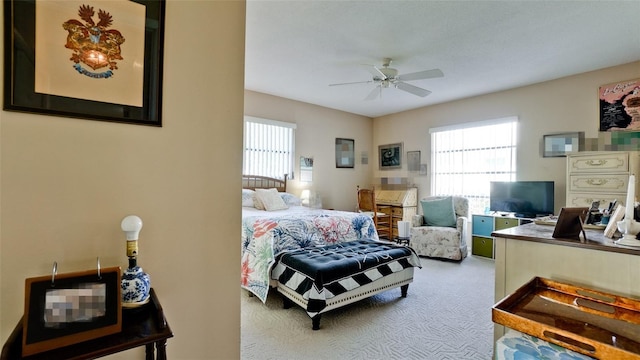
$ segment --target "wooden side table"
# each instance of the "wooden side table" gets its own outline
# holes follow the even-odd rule
[[[76,360],[93,359],[145,345],[146,351],[146,360],[166,360],[166,340],[174,336],[164,316],[162,307],[153,288],[150,292],[150,302],[141,309],[129,310],[124,310],[123,315],[121,332],[72,345],[36,354],[26,357],[22,357],[22,342],[23,324],[21,319],[3,346],[0,360],[28,359],[29,360],[62,359]]]

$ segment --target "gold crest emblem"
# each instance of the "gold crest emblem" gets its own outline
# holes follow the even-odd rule
[[[120,44],[124,43],[125,39],[119,31],[115,29],[108,29],[112,24],[113,20],[111,15],[107,12],[101,9],[98,10],[98,16],[99,20],[97,24],[93,20],[95,13],[94,8],[89,5],[81,5],[78,12],[79,16],[85,23],[75,19],[71,19],[63,23],[63,28],[68,31],[67,39],[65,47],[74,51],[70,59],[74,64],[74,68],[80,73],[87,76],[95,78],[108,78],[113,76],[113,70],[118,69],[116,60],[123,60]],[[102,72],[93,72],[106,67],[110,69]],[[84,64],[94,71],[83,68],[81,64]]]

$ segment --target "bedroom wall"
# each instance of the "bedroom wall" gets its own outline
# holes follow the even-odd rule
[[[404,141],[404,151],[421,150],[422,162],[428,164],[428,176],[417,176],[413,178],[419,189],[419,198],[430,195],[431,149],[429,128],[433,127],[514,116],[519,117],[517,160],[517,180],[555,180],[555,200],[556,214],[565,203],[566,183],[565,177],[566,161],[564,157],[543,158],[541,150],[541,141],[544,134],[579,131],[584,131],[587,138],[597,138],[599,133],[599,114],[598,87],[613,82],[640,78],[640,61],[628,64],[613,67],[519,88],[422,108],[377,118],[373,120],[373,147],[383,144]],[[383,171],[373,168],[373,177],[390,176],[408,176],[406,163],[401,170],[391,170]],[[376,152],[372,162],[378,162]]]
[[[299,196],[304,188],[313,189],[322,197],[323,208],[353,211],[357,205],[356,186],[370,186],[370,176],[372,169],[370,152],[368,164],[362,165],[360,157],[362,152],[371,150],[373,134],[372,119],[366,117],[292,100],[247,90],[245,94],[245,115],[293,123],[297,124],[295,144],[296,152],[295,179],[287,183],[289,191]],[[335,138],[347,138],[354,139],[355,151],[355,168],[335,168]],[[299,156],[314,157],[313,183],[303,183],[299,181]]]
[[[0,116],[0,338],[3,344],[23,313],[24,278],[51,274],[52,261],[57,261],[59,273],[95,268],[95,258],[100,256],[102,266],[126,266],[125,239],[120,227],[121,218],[129,214],[138,214],[145,224],[140,234],[139,263],[150,276],[175,336],[168,341],[168,357],[174,359],[236,359],[240,357],[239,246],[240,206],[243,101],[245,1],[184,1],[168,0],[167,7],[164,71],[163,128],[158,128],[1,111]],[[110,358],[127,359],[144,359],[143,349],[135,349]],[[199,59],[214,59],[217,72]]]

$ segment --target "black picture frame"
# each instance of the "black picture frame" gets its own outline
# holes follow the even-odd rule
[[[579,234],[582,232],[585,240],[586,240],[586,234],[583,227],[588,215],[589,209],[588,207],[572,207],[568,208],[562,208],[558,217],[552,236],[554,238],[562,238],[580,240]]]
[[[5,59],[4,74],[4,97],[3,110],[104,121],[162,127],[162,85],[165,11],[165,0],[131,0],[144,6],[146,14],[144,36],[144,64],[141,107],[41,93],[35,91],[36,54],[35,47],[36,0],[6,0],[4,4]],[[66,32],[60,23],[61,37],[61,46],[65,46]],[[78,17],[76,12],[70,18]],[[107,79],[94,79],[98,81]]]
[[[118,266],[102,269],[62,274],[56,274],[54,269],[53,275],[25,279],[25,306],[23,319],[22,350],[22,355],[27,356],[89,340],[120,332],[122,328],[121,271]],[[66,307],[73,306],[75,312],[65,311],[56,319],[54,310],[63,303]],[[55,291],[70,293],[63,296]]]
[[[576,153],[585,149],[585,137],[584,132],[571,132],[569,133],[563,133],[543,135],[543,157],[565,157],[569,154]]]
[[[355,146],[354,139],[336,138],[335,141],[335,154],[336,168],[354,168],[355,162],[354,152]]]
[[[399,169],[402,167],[403,147],[403,143],[394,143],[396,144],[379,145],[378,150],[379,148],[379,169],[383,170],[394,169]]]

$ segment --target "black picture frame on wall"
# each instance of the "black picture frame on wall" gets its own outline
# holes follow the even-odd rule
[[[142,90],[141,106],[105,101],[88,100],[88,98],[61,96],[48,93],[36,92],[36,62],[50,60],[45,56],[36,54],[36,7],[39,1],[31,0],[6,0],[4,4],[5,59],[4,74],[4,110],[105,121],[162,127],[162,84],[165,10],[165,0],[135,0],[131,2],[144,5],[146,16],[144,20],[145,28],[139,32],[144,38],[144,50],[137,48],[139,53],[144,53],[142,83],[136,83]],[[76,67],[85,63],[81,62],[74,65],[73,61],[67,61],[69,67],[74,66],[79,76],[86,75],[97,85],[91,91],[99,97],[101,93],[98,89],[110,77],[103,68],[93,72],[91,67]],[[53,23],[51,34],[62,48],[67,40],[67,32],[61,23]],[[76,10],[69,14],[69,19],[74,20],[81,28],[83,21]],[[101,9],[95,7],[95,14],[92,18],[96,23],[100,21],[98,13]],[[125,76],[117,68],[112,71],[113,76]],[[65,53],[70,60],[73,52],[68,47]],[[79,81],[69,77],[70,82]],[[65,0],[58,0],[63,5]]]
[[[564,157],[568,154],[575,153],[584,150],[585,140],[584,132],[569,132],[571,133],[548,134],[543,136],[543,157]]]
[[[378,149],[379,151],[379,169],[383,170],[394,169],[399,169],[402,167],[403,147],[403,143],[394,143],[396,144],[379,145]]]
[[[355,146],[354,143],[354,139],[336,138],[335,141],[335,154],[336,168],[354,168],[355,161],[354,156],[354,150]]]

